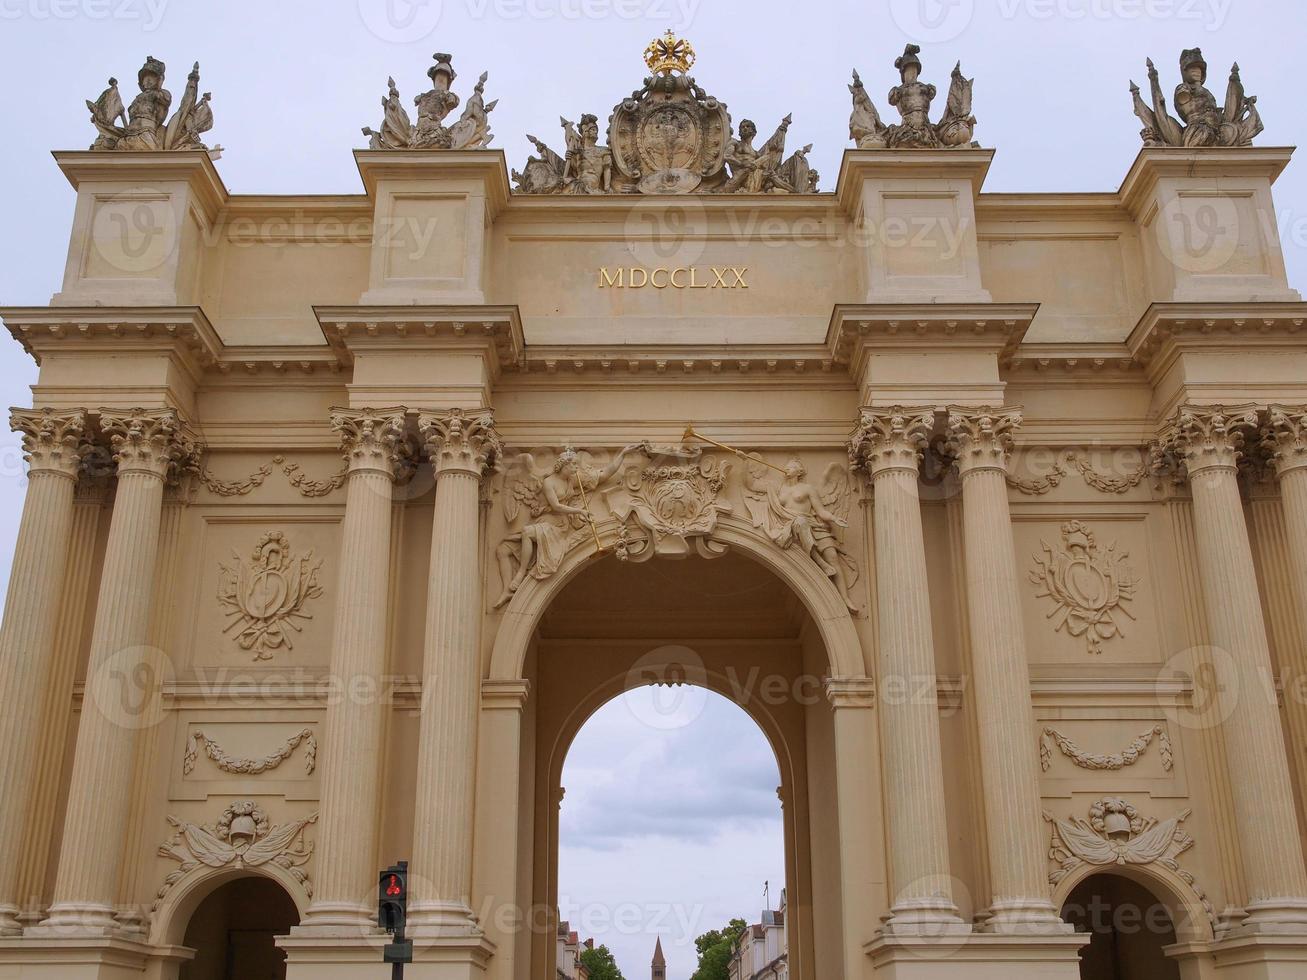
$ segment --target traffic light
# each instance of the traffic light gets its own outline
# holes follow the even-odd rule
[[[399,939],[403,938],[405,928],[408,896],[408,861],[401,861],[384,870],[380,875],[378,890],[378,923],[381,928],[393,934]]]

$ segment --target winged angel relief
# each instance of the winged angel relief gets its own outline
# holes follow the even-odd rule
[[[169,890],[188,873],[201,865],[213,868],[245,868],[274,864],[284,869],[302,885],[307,895],[312,896],[312,887],[302,867],[312,855],[313,845],[303,839],[305,828],[317,820],[318,814],[276,825],[271,824],[265,811],[251,800],[230,803],[214,826],[203,826],[187,822],[173,816],[166,818],[177,832],[158,849],[159,855],[178,861],[180,866],[167,876],[156,897],[154,907],[156,911]]]
[[[851,591],[857,579],[857,564],[840,542],[837,532],[848,527],[847,514],[852,488],[847,467],[831,462],[824,472],[820,489],[809,483],[804,465],[798,459],[791,459],[783,469],[781,481],[767,480],[769,465],[757,460],[748,464],[744,481],[744,498],[752,523],[782,549],[796,545],[810,556],[835,585],[850,612],[859,612]]]
[[[511,526],[525,513],[524,525],[498,545],[495,553],[504,589],[495,604],[497,608],[507,603],[528,576],[543,580],[556,572],[567,552],[586,536],[594,533],[587,501],[618,473],[628,455],[640,447],[633,445],[621,449],[608,464],[601,468],[584,463],[576,451],[568,446],[556,459],[551,470],[538,473],[534,457],[529,453],[520,453],[509,463],[506,482],[505,515]]]
[[[1057,551],[1046,542],[1041,542],[1045,557],[1034,556],[1035,567],[1030,574],[1031,581],[1043,589],[1038,596],[1051,598],[1056,605],[1048,617],[1055,620],[1055,630],[1065,629],[1073,637],[1084,637],[1090,654],[1101,654],[1102,642],[1124,634],[1118,614],[1133,618],[1124,604],[1133,598],[1137,583],[1133,570],[1127,563],[1128,552],[1117,552],[1115,542],[1100,551],[1092,531],[1082,521],[1069,521],[1062,526],[1063,548]]]

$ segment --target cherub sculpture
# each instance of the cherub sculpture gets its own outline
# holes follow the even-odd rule
[[[612,193],[613,157],[610,148],[599,143],[598,118],[587,112],[581,116],[579,126],[560,116],[560,122],[565,134],[566,154],[561,156],[535,137],[528,134],[528,138],[540,153],[540,157],[530,157],[521,174],[514,169],[512,175],[520,191],[528,193],[554,193],[583,195]]]
[[[787,114],[771,137],[759,149],[752,146],[757,134],[756,124],[751,119],[743,119],[739,125],[737,138],[730,140],[725,159],[731,174],[719,190],[723,193],[790,193],[815,191],[815,179],[806,157],[812,145],[808,144],[783,162],[786,136],[793,117]]]
[[[1180,57],[1181,82],[1174,92],[1175,109],[1182,121],[1177,121],[1167,110],[1157,71],[1151,59],[1147,60],[1152,107],[1144,103],[1138,86],[1131,80],[1130,87],[1135,113],[1145,125],[1140,134],[1145,146],[1201,147],[1210,146],[1247,146],[1264,129],[1256,104],[1256,97],[1245,95],[1237,62],[1231,69],[1224,107],[1218,105],[1214,96],[1206,87],[1207,67],[1200,48],[1184,50]]]
[[[973,80],[962,75],[959,61],[953,69],[944,114],[938,123],[932,123],[929,117],[931,104],[937,93],[936,86],[919,81],[922,64],[919,58],[920,46],[909,43],[894,64],[900,75],[900,84],[890,90],[887,101],[900,113],[901,123],[884,125],[857,72],[853,72],[853,82],[849,87],[854,102],[850,121],[850,137],[860,149],[891,148],[945,148],[971,146],[976,120],[971,113]]]
[[[585,504],[618,473],[628,455],[641,447],[637,444],[622,448],[606,466],[599,468],[583,463],[576,451],[568,446],[556,459],[550,472],[537,473],[534,457],[529,453],[520,453],[510,465],[505,488],[505,516],[512,526],[524,509],[527,516],[522,529],[509,535],[495,550],[503,589],[495,604],[496,608],[508,603],[527,576],[542,580],[556,572],[568,551],[586,536],[592,517]]]
[[[797,545],[832,580],[850,612],[859,612],[851,591],[857,579],[857,565],[837,537],[838,530],[849,527],[846,515],[852,490],[847,468],[834,461],[826,467],[820,489],[808,482],[805,466],[797,459],[792,459],[784,466],[784,477],[778,482],[765,480],[767,467],[759,461],[747,466],[744,481],[744,498],[752,523],[782,549]]]
[[[487,147],[493,138],[489,128],[488,116],[498,101],[484,102],[484,89],[489,72],[482,73],[461,116],[452,126],[446,127],[443,120],[461,103],[459,97],[450,88],[457,75],[452,66],[452,55],[437,52],[434,56],[436,64],[427,72],[434,86],[414,99],[419,119],[415,127],[404,108],[394,78],[388,79],[388,95],[382,99],[383,117],[380,130],[364,127],[362,133],[370,138],[369,149],[475,149]]]
[[[164,63],[148,56],[138,75],[139,94],[125,110],[116,78],[110,78],[106,89],[95,102],[86,101],[92,121],[100,135],[91,146],[91,150],[151,151],[162,150],[209,150],[200,137],[212,128],[211,93],[197,94],[200,77],[198,61],[192,68],[180,103],[170,120],[168,116],[174,96],[163,86],[166,68]],[[216,157],[221,149],[216,147],[210,153]]]

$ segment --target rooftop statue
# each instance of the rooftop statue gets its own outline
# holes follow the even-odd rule
[[[168,113],[174,97],[163,86],[166,68],[163,62],[148,56],[138,75],[139,94],[125,110],[115,77],[109,79],[108,87],[95,102],[86,101],[93,122],[100,135],[89,149],[96,151],[210,150],[199,137],[212,128],[211,92],[198,97],[199,65],[197,61],[189,75],[180,105],[169,120]],[[216,147],[209,153],[216,159],[222,148]]]
[[[752,145],[758,131],[751,121],[742,120],[738,137],[732,138],[731,120],[725,104],[707,94],[687,73],[697,58],[690,43],[669,31],[646,47],[644,58],[652,73],[630,96],[615,106],[608,120],[607,145],[601,144],[597,116],[582,115],[579,129],[563,118],[566,150],[560,155],[534,136],[528,136],[539,155],[530,157],[521,172],[512,172],[519,193],[562,194],[734,192],[747,193],[787,193],[815,191],[817,175],[806,162],[807,146],[783,160],[789,116],[762,147]]]
[[[1131,80],[1130,87],[1135,113],[1145,125],[1140,134],[1145,146],[1197,147],[1212,146],[1247,146],[1264,128],[1256,106],[1256,97],[1245,95],[1237,62],[1231,69],[1224,107],[1218,105],[1214,96],[1206,87],[1207,67],[1200,48],[1185,49],[1180,56],[1181,83],[1176,87],[1174,95],[1175,109],[1182,119],[1178,121],[1168,113],[1156,69],[1151,59],[1146,59],[1152,102],[1151,108],[1144,103],[1138,86]]]
[[[932,123],[929,117],[931,104],[937,93],[936,86],[919,81],[922,64],[919,58],[920,46],[909,43],[894,64],[900,73],[901,83],[890,90],[887,101],[900,113],[901,123],[885,125],[855,69],[850,87],[853,109],[850,119],[850,137],[859,149],[938,148],[973,147],[979,145],[971,141],[977,120],[971,113],[973,80],[962,76],[959,61],[953,69],[944,114],[938,123]]]
[[[382,99],[383,117],[380,131],[365,126],[361,132],[370,138],[369,149],[475,149],[487,147],[493,138],[489,128],[488,115],[496,106],[497,100],[485,104],[484,87],[489,73],[482,73],[459,119],[451,126],[444,126],[444,120],[460,103],[459,96],[450,89],[457,74],[452,66],[452,55],[437,52],[433,57],[436,63],[427,71],[434,88],[414,98],[419,118],[415,127],[404,108],[394,78],[388,79],[388,95]]]

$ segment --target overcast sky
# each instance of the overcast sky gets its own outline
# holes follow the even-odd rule
[[[1176,85],[1180,48],[1201,45],[1211,66],[1210,87],[1221,97],[1229,64],[1237,59],[1266,124],[1260,145],[1293,145],[1307,125],[1302,50],[1307,14],[1300,0],[499,0],[260,0],[0,0],[0,126],[6,145],[0,160],[0,305],[44,304],[60,286],[74,195],[48,155],[51,149],[84,149],[94,137],[84,105],[115,75],[129,100],[146,54],[168,62],[170,89],[180,94],[190,62],[202,62],[202,91],[212,91],[216,125],[209,138],[227,148],[218,169],[232,193],[361,192],[351,150],[362,145],[360,126],[377,126],[388,74],[395,77],[406,104],[424,88],[432,52],[452,51],[464,98],[481,70],[490,70],[487,98],[500,100],[491,118],[498,145],[519,168],[530,150],[524,134],[533,133],[562,149],[557,116],[593,112],[602,119],[646,74],[640,51],[668,26],[691,38],[700,57],[692,74],[707,91],[727,103],[734,119],[753,118],[765,134],[792,111],[791,149],[810,141],[824,191],[831,188],[847,138],[849,71],[856,66],[885,115],[884,94],[896,80],[892,64],[908,39],[923,43],[924,79],[945,89],[954,60],[974,79],[979,142],[998,151],[985,188],[991,191],[1114,190],[1139,150],[1138,122],[1130,111],[1128,80],[1145,81],[1144,58],[1154,57],[1168,92]],[[655,737],[619,703],[597,717],[569,760],[562,874],[566,900],[580,905],[672,902],[704,907],[699,925],[760,908],[762,880],[779,878],[780,852],[774,766],[760,735],[730,706],[709,704],[693,725]],[[1307,284],[1307,164],[1298,159],[1275,188],[1291,283]],[[24,485],[14,439],[0,441],[0,579],[6,574]],[[28,405],[35,369],[16,344],[0,340],[0,394],[12,405]],[[607,934],[631,980],[644,978],[652,940]],[[665,941],[675,980],[688,974],[687,952]]]

